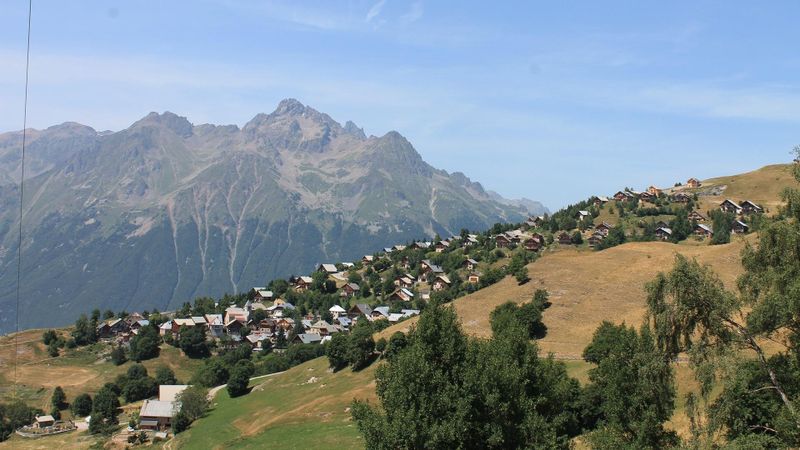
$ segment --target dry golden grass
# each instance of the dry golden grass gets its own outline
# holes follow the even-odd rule
[[[525,302],[531,299],[536,289],[545,288],[550,292],[551,307],[545,311],[544,322],[548,328],[547,336],[538,342],[543,353],[553,352],[560,357],[578,357],[591,339],[592,333],[603,320],[639,326],[645,311],[645,284],[654,278],[658,272],[670,270],[677,252],[702,263],[710,264],[729,288],[734,288],[736,277],[741,273],[740,254],[744,241],[736,236],[732,244],[717,246],[699,245],[677,245],[659,242],[631,243],[598,252],[583,249],[563,248],[547,252],[544,256],[528,266],[532,281],[521,286],[510,276],[496,284],[453,302],[465,332],[480,337],[490,337],[489,315],[493,309],[506,301]],[[380,335],[387,337],[396,331],[406,331],[417,319],[412,319],[385,329]]]
[[[132,363],[116,366],[85,348],[68,351],[62,349],[62,355],[56,358],[50,358],[41,339],[43,330],[29,330],[20,333],[18,337],[17,368],[15,376],[14,363],[14,336],[0,336],[0,402],[10,400],[16,395],[30,405],[48,410],[53,389],[57,386],[63,387],[69,401],[79,394],[85,392],[93,394],[105,383],[113,380],[118,375],[125,372]],[[142,363],[152,375],[159,366],[169,366],[179,379],[188,380],[200,363],[185,357],[175,348],[163,345],[159,357]],[[59,330],[63,334],[67,333],[63,330]],[[16,378],[17,386],[13,385]]]
[[[699,208],[702,211],[717,209],[720,203],[727,198],[735,201],[750,200],[764,207],[768,214],[775,214],[782,203],[780,198],[782,191],[788,187],[797,187],[797,183],[794,179],[791,172],[791,164],[777,164],[763,167],[757,170],[737,175],[713,178],[703,181],[701,187],[693,191],[703,191],[712,187],[727,186],[721,196],[701,196]]]

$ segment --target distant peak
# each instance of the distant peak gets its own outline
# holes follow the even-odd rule
[[[344,131],[348,133],[359,137],[363,139],[366,138],[363,128],[359,128],[355,123],[351,121],[347,121],[344,127]]]
[[[168,111],[161,114],[154,112],[152,112],[137,122],[132,126],[143,125],[153,125],[165,127],[177,134],[183,137],[187,137],[192,135],[193,125],[189,122],[187,118]]]
[[[272,114],[279,115],[300,115],[306,112],[307,107],[297,100],[292,98],[288,98],[281,101],[278,105],[276,109]]]

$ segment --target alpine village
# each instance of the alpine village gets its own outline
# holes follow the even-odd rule
[[[321,261],[310,273],[275,279],[237,295],[195,299],[174,311],[99,311],[78,316],[73,327],[22,332],[25,351],[20,354],[21,384],[4,387],[3,398],[20,395],[24,402],[3,404],[2,438],[16,448],[133,448],[141,446],[203,448],[254,448],[267,442],[304,442],[310,448],[343,447],[402,448],[404,432],[374,408],[376,387],[384,409],[411,401],[404,396],[460,395],[448,392],[455,382],[467,390],[473,381],[446,379],[453,376],[500,377],[507,369],[535,371],[543,384],[534,396],[549,406],[535,406],[536,414],[548,423],[534,448],[605,446],[612,441],[625,448],[663,448],[701,440],[696,434],[714,429],[732,441],[759,426],[771,432],[754,437],[772,442],[797,442],[792,415],[769,416],[782,406],[770,391],[781,389],[800,394],[800,383],[761,370],[765,361],[749,360],[732,386],[712,375],[726,369],[714,365],[727,347],[738,353],[751,351],[773,365],[789,364],[771,336],[793,339],[795,331],[768,332],[773,323],[750,324],[754,314],[764,308],[758,299],[739,310],[748,321],[736,322],[720,310],[721,322],[694,307],[692,302],[711,301],[712,291],[725,289],[703,256],[723,249],[729,265],[742,253],[744,267],[724,276],[755,296],[776,259],[761,253],[784,243],[774,234],[785,227],[797,231],[797,190],[778,198],[752,189],[752,180],[769,179],[777,185],[770,192],[794,186],[789,171],[800,177],[799,162],[769,167],[748,174],[705,181],[692,178],[665,188],[650,186],[641,192],[627,187],[609,196],[597,195],[550,214],[531,217],[521,223],[498,223],[488,230],[462,230],[457,236],[432,236],[383,248],[354,261]],[[472,356],[454,354],[469,334],[490,346],[495,340],[517,349],[500,366],[473,373],[466,368],[483,350]],[[652,277],[647,264],[614,248],[674,259],[674,270]],[[611,367],[617,372],[616,388],[628,398],[610,412],[605,406]],[[639,289],[640,296],[618,304],[594,293],[609,290],[612,296],[626,294],[625,287]],[[3,379],[10,379],[10,336],[2,338]],[[447,363],[433,370],[419,365],[426,350]],[[525,338],[512,346],[503,329],[522,326]],[[751,400],[736,399],[736,392],[763,386],[764,392]],[[485,393],[471,401],[486,402],[487,414],[500,394]],[[712,415],[728,408],[752,408],[748,415]],[[772,422],[761,425],[763,418],[788,422],[776,435]],[[722,424],[700,423],[705,417],[722,417]],[[500,448],[512,448],[513,436],[504,436]],[[637,330],[641,316],[655,327]],[[589,308],[589,315],[572,315],[571,309]],[[583,340],[568,332],[586,327]],[[408,372],[392,373],[393,364],[402,364]],[[512,423],[510,410],[495,420]],[[678,288],[681,276],[694,280]],[[581,293],[568,287],[571,281],[580,285]],[[637,368],[636,357],[649,369]]]

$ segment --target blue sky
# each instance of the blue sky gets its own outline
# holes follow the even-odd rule
[[[800,141],[800,26],[800,2],[699,2],[481,2],[383,1],[317,2],[217,0],[171,1],[79,1],[34,0],[29,125],[37,129],[66,121],[82,122],[99,130],[124,128],[148,112],[169,110],[188,117],[193,123],[245,124],[255,113],[272,111],[282,98],[293,97],[341,121],[351,120],[375,136],[395,129],[407,137],[430,164],[451,171],[459,171],[508,197],[528,196],[555,208],[594,194],[608,194],[623,186],[669,185],[692,176],[703,178],[753,169],[765,164],[790,160],[789,150]],[[5,0],[0,18],[0,131],[21,129],[27,1]]]

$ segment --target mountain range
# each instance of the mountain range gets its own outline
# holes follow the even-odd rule
[[[310,272],[317,263],[353,260],[389,245],[426,237],[455,235],[463,228],[480,230],[502,221],[520,221],[524,216],[547,211],[540,203],[527,200],[506,200],[460,173],[449,173],[426,164],[408,140],[393,130],[380,137],[368,136],[351,121],[342,125],[324,113],[287,98],[270,114],[259,114],[243,126],[195,124],[173,113],[152,113],[119,132],[100,132],[79,123],[66,123],[41,130],[29,130],[26,151],[20,321],[21,328],[61,325],[94,308],[118,310],[171,309],[197,296],[216,296],[243,291],[277,277]],[[0,302],[0,333],[13,330],[18,242],[20,154],[22,131],[0,134]]]

